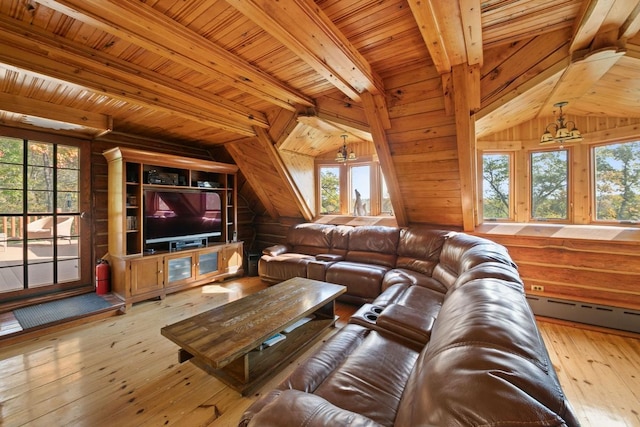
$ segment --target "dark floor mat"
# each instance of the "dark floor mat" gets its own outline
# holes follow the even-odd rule
[[[101,297],[93,293],[82,295],[26,307],[14,310],[14,314],[23,329],[26,329],[41,326],[48,323],[54,323],[69,318],[73,318],[110,307],[110,303]]]

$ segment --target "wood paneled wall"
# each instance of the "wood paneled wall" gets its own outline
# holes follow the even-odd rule
[[[511,235],[492,233],[489,225],[481,228],[478,234],[506,246],[519,269],[528,293],[553,296],[567,299],[635,309],[640,309],[640,230],[601,231],[593,230],[591,239],[573,237],[554,237],[571,232],[560,227],[551,228],[546,227],[537,235],[523,235],[526,231]],[[544,292],[532,292],[533,285],[543,286]],[[536,226],[532,225],[529,228],[535,233]],[[606,239],[606,234],[611,235],[612,239]]]
[[[441,77],[430,68],[419,66],[412,70],[398,70],[398,74],[390,76],[385,80],[388,106],[392,127],[387,133],[391,152],[397,176],[395,178],[400,184],[401,194],[406,207],[409,223],[422,223],[458,226],[462,223],[461,190],[457,151],[455,117],[445,113]]]

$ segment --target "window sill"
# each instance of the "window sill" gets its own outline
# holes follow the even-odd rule
[[[477,234],[489,236],[493,235],[516,236],[539,237],[565,239],[577,239],[601,241],[622,242],[640,242],[640,227],[609,226],[599,225],[572,225],[517,223],[485,223],[476,227],[474,234]]]
[[[374,225],[392,226],[397,228],[397,222],[395,217],[389,216],[360,216],[338,215],[321,215],[314,220],[315,223],[337,225],[349,225],[353,226]]]

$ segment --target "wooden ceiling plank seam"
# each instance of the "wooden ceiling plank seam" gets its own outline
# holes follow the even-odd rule
[[[543,28],[537,28],[534,30],[527,32],[527,36],[532,37],[543,36],[560,30],[573,28],[565,21],[559,22],[561,23],[547,25]],[[493,42],[485,38],[483,42],[485,52],[490,49],[498,48],[522,41],[522,35],[512,35],[512,36],[501,38],[497,41]],[[488,33],[483,32],[483,36]]]
[[[230,85],[251,93],[283,108],[292,109],[294,104],[313,105],[312,100],[292,89],[282,82],[275,79],[212,42],[176,22],[141,2],[125,0],[113,0],[106,2],[95,0],[39,0],[42,4],[110,33],[174,61],[180,62],[205,74],[213,74]]]
[[[282,188],[287,190],[297,206],[303,218],[307,221],[312,221],[314,217],[314,214],[306,202],[304,196],[298,187],[295,181],[289,172],[267,132],[263,129],[259,128],[255,128],[257,140],[263,147],[266,152],[268,157],[282,180],[285,184]]]
[[[202,111],[209,110],[214,117],[226,117],[226,121],[239,121],[247,125],[254,125],[268,128],[268,122],[262,113],[213,94],[206,94],[190,91],[190,87],[183,83],[156,73],[147,71],[143,68],[98,51],[98,52],[72,42],[61,43],[56,36],[52,38],[41,31],[34,28],[15,24],[0,15],[0,23],[5,37],[10,37],[6,32],[11,31],[16,43],[27,35],[29,40],[34,42],[47,51],[50,58],[78,64],[80,68],[90,68],[99,74],[104,73],[117,81],[127,82],[143,87],[150,92],[156,92],[158,97],[169,96],[196,106]],[[67,79],[72,82],[73,74]]]
[[[385,180],[397,222],[400,227],[408,226],[408,219],[404,202],[398,181],[397,176],[385,130],[384,124],[379,115],[377,109],[381,103],[373,99],[376,95],[365,92],[361,97],[365,114],[368,120],[375,148]]]
[[[510,56],[505,56],[503,61],[495,67],[490,70],[485,69],[481,83],[483,100],[494,98],[496,93],[500,93],[507,86],[511,85],[519,79],[516,77],[539,72],[540,67],[544,68],[551,67],[559,61],[558,57],[562,58],[569,57],[567,37],[568,34],[563,31],[559,31],[548,35],[536,37],[527,42],[525,47],[512,52]],[[549,65],[549,60],[554,61]]]
[[[538,2],[528,2],[526,7],[523,7],[518,0],[517,10],[500,9],[500,14],[501,20],[493,20],[487,19],[486,13],[482,12],[483,38],[485,46],[498,42],[498,39],[509,37],[509,34],[520,39],[535,36],[534,30],[545,31],[545,27],[561,25],[565,27],[572,27],[574,20],[570,18],[575,16],[580,7],[582,0],[574,0],[571,2],[559,3],[555,1]]]
[[[359,93],[365,90],[380,93],[384,92],[382,81],[373,71],[371,67],[349,41],[318,7],[312,2],[301,0],[288,3],[268,0],[230,0],[231,4],[290,49],[300,58],[353,100],[359,100]]]
[[[534,91],[538,87],[542,87],[545,92],[554,86],[561,75],[568,66],[571,59],[567,56],[550,67],[542,71],[525,82],[507,91],[501,96],[490,103],[485,105],[475,114],[476,120],[476,134],[478,138],[485,136],[483,121],[487,120],[491,122],[496,121],[505,121],[505,114],[509,111],[514,111],[518,114],[518,108],[513,104],[522,96],[530,91]],[[528,113],[532,116],[528,120],[536,116],[546,101],[536,101],[536,108]],[[494,114],[499,117],[493,118],[489,117]]]

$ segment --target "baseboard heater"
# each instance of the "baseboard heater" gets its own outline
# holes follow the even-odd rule
[[[534,295],[527,295],[527,300],[532,310],[536,315],[609,328],[633,332],[640,333],[640,311],[624,308],[608,306]]]

